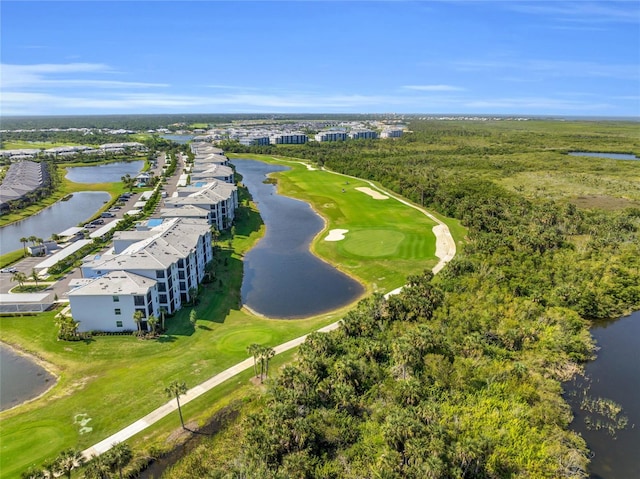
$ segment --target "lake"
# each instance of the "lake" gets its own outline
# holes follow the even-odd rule
[[[105,192],[76,192],[68,201],[59,201],[46,209],[21,221],[0,228],[0,255],[24,248],[19,238],[33,236],[48,240],[52,234],[57,234],[70,227],[83,223],[97,212],[111,196]]]
[[[0,410],[8,409],[17,405],[25,401],[36,397],[44,392],[55,383],[55,377],[39,365],[30,359],[17,353],[13,350],[0,342]]]
[[[120,182],[122,177],[128,174],[132,177],[137,176],[141,171],[145,162],[141,160],[127,162],[116,162],[92,166],[74,167],[67,168],[66,178],[76,183],[93,183]]]
[[[634,155],[630,154],[612,153],[585,152],[569,152],[568,154],[571,156],[577,156],[592,157],[613,159],[620,160],[640,160],[640,159]]]
[[[578,378],[568,385],[567,401],[571,404],[575,417],[571,428],[581,434],[594,454],[590,468],[591,479],[628,478],[640,478],[640,389],[640,361],[638,357],[640,342],[640,311],[615,321],[597,323],[593,326],[591,332],[599,348],[596,359],[585,366],[585,378]],[[596,430],[586,427],[585,418],[604,419],[599,415],[585,412],[579,408],[580,399],[585,392],[592,398],[609,398],[623,407],[622,415],[628,417],[628,425],[624,429],[616,431],[614,437],[605,429]]]
[[[168,134],[166,135],[162,135],[161,137],[168,140],[181,144],[185,144],[193,139],[194,135],[182,135],[172,134]]]
[[[364,293],[364,286],[315,256],[309,250],[311,241],[324,228],[324,221],[307,203],[277,194],[276,185],[264,183],[267,174],[288,169],[284,167],[251,160],[237,160],[232,160],[257,205],[266,227],[266,234],[244,257],[244,274],[241,292],[243,303],[257,313],[273,318],[299,318],[312,316],[340,308],[354,301]]]

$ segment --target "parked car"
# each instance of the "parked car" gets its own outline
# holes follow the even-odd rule
[[[90,223],[83,225],[83,228],[87,229],[91,229],[96,228],[96,225],[91,223]]]
[[[102,218],[112,218],[116,216],[115,213],[107,211],[108,212],[103,212],[101,215]]]
[[[0,273],[15,273],[19,271],[14,267],[9,267],[0,270]]]
[[[100,225],[104,224],[104,220],[102,219],[98,219],[91,221],[91,224],[96,225]]]
[[[118,211],[121,209],[119,206],[115,206],[111,208],[110,207],[109,212],[113,212]]]

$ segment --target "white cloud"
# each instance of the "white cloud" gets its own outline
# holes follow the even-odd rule
[[[1,76],[0,81],[1,88],[27,89],[56,87],[61,88],[76,88],[80,87],[95,88],[132,88],[165,87],[169,85],[160,83],[132,82],[112,80],[77,78],[78,75],[91,74],[107,74],[112,75],[116,72],[107,65],[99,63],[69,63],[65,64],[40,64],[26,65],[4,64],[0,65]]]
[[[602,103],[595,103],[586,101],[582,102],[563,99],[539,97],[527,97],[523,98],[506,98],[482,99],[464,102],[464,106],[477,109],[489,109],[488,112],[497,110],[514,109],[520,111],[527,111],[538,112],[542,111],[555,112],[577,112],[597,110],[604,110],[613,108],[613,105]]]
[[[520,71],[524,71],[546,77],[594,77],[624,79],[638,79],[638,66],[634,64],[604,64],[595,62],[585,61],[541,60],[533,59],[531,60],[480,60],[458,61],[453,62],[454,67],[459,71],[471,72],[476,71],[488,71],[507,70],[512,73]]]
[[[406,85],[401,88],[417,91],[440,92],[465,91],[465,88],[458,87],[450,85],[438,84],[431,85]]]
[[[534,4],[523,2],[504,2],[508,9],[516,12],[549,16],[557,21],[583,23],[630,23],[637,24],[640,19],[640,12],[637,1],[619,2],[597,2],[584,0],[569,2],[538,2]]]

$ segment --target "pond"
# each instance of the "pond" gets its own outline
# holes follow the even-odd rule
[[[640,160],[639,158],[632,154],[612,153],[587,152],[569,152],[568,154],[571,156],[575,156],[592,157],[613,159],[620,160]]]
[[[591,332],[599,348],[596,359],[585,366],[585,378],[578,378],[568,385],[567,399],[571,405],[575,416],[571,429],[580,433],[594,455],[590,467],[591,479],[640,477],[640,389],[640,362],[637,357],[640,344],[640,311],[631,315],[615,321],[599,323],[594,325]],[[611,432],[605,427],[598,430],[587,426],[587,422],[592,423],[597,421],[604,426],[612,425],[613,422],[595,413],[586,412],[578,407],[585,393],[591,398],[607,398],[622,406],[621,416],[625,416],[629,421],[624,429]]]
[[[33,236],[47,240],[53,234],[57,234],[70,227],[83,223],[97,212],[111,196],[105,192],[78,192],[73,194],[71,198],[65,201],[60,201],[36,214],[18,222],[0,228],[0,255],[24,248],[19,238]]]
[[[25,401],[36,397],[43,393],[55,383],[55,377],[39,365],[30,359],[17,353],[5,345],[0,342],[0,411],[13,407]]]
[[[137,176],[141,171],[144,165],[144,161],[138,160],[127,162],[117,162],[91,166],[75,167],[71,167],[67,168],[66,178],[76,183],[93,183],[120,182],[122,177],[128,174],[132,177]]]
[[[168,134],[166,135],[162,135],[161,137],[168,140],[181,144],[185,144],[193,139],[194,135],[182,135],[172,134]]]
[[[276,185],[264,182],[268,173],[286,170],[286,167],[272,165],[252,160],[237,160],[232,160],[257,205],[266,228],[265,236],[244,257],[244,274],[241,292],[243,303],[257,313],[273,318],[295,318],[308,317],[337,309],[354,301],[365,292],[361,284],[315,256],[309,251],[311,240],[324,228],[324,221],[307,203],[277,194]]]

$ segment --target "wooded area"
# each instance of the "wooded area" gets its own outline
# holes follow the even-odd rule
[[[456,258],[435,278],[430,273],[410,278],[404,292],[387,300],[378,295],[367,299],[345,317],[340,329],[330,334],[314,334],[300,347],[297,361],[281,370],[262,397],[246,401],[245,414],[217,436],[203,444],[171,470],[171,477],[352,478],[410,478],[587,477],[588,452],[584,441],[568,428],[572,415],[562,396],[562,383],[577,373],[593,353],[588,321],[619,316],[640,306],[640,162],[571,157],[567,151],[640,152],[637,124],[557,121],[480,123],[411,121],[409,134],[396,141],[356,141],[247,149],[243,150],[308,159],[333,170],[376,181],[417,203],[460,220],[470,231]],[[242,151],[241,145],[227,145],[228,150]]]

